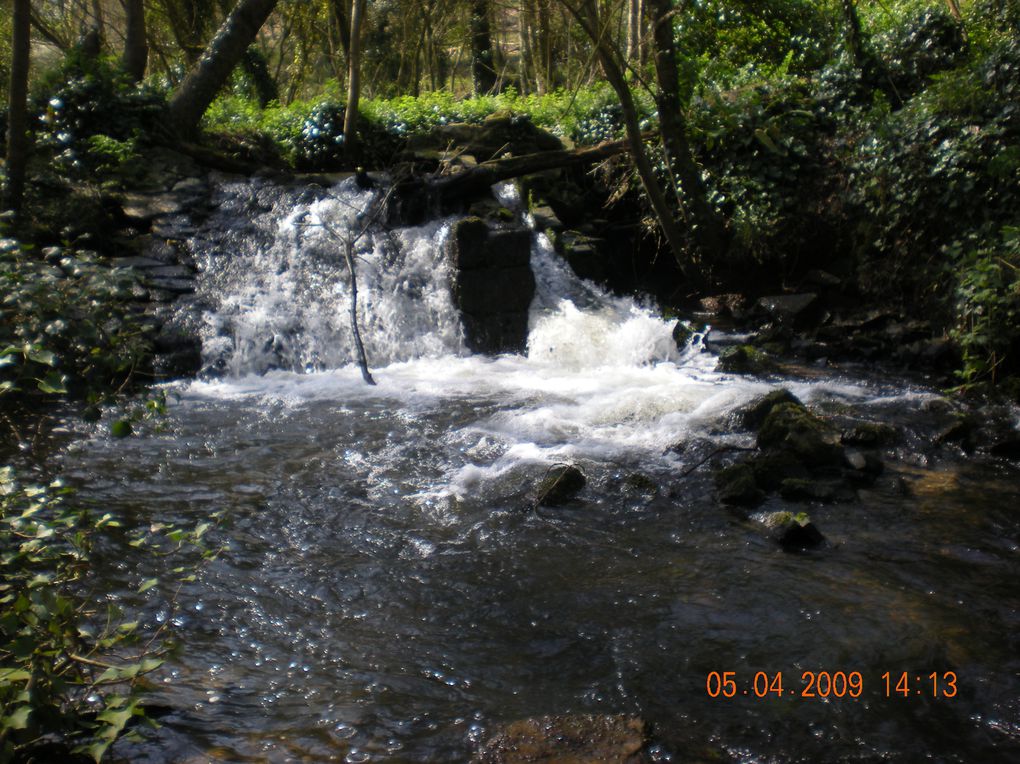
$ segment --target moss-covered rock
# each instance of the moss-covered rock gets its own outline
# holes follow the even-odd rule
[[[775,491],[779,489],[785,479],[798,479],[805,480],[810,478],[810,472],[801,460],[787,451],[775,450],[756,454],[749,462],[754,474],[757,485],[765,491]]]
[[[659,490],[657,482],[649,476],[642,473],[635,472],[630,474],[624,479],[623,483],[626,489],[636,492],[648,494],[656,494]]]
[[[764,451],[781,450],[790,453],[810,468],[829,465],[838,466],[844,461],[842,449],[838,442],[838,435],[832,427],[800,405],[792,403],[782,403],[773,407],[765,419],[758,433],[757,446]]]
[[[718,470],[715,474],[715,480],[719,501],[725,504],[752,507],[761,503],[765,498],[765,492],[760,489],[756,482],[754,472],[748,463],[738,463]]]
[[[777,363],[764,352],[750,345],[738,345],[725,350],[720,354],[717,366],[717,370],[722,372],[740,374],[755,374],[762,375],[777,371],[779,367]]]
[[[762,517],[762,522],[767,528],[772,539],[786,550],[793,551],[816,547],[822,545],[825,541],[825,537],[805,513],[776,512]]]
[[[761,397],[756,399],[738,411],[738,415],[742,426],[748,430],[756,431],[764,422],[770,412],[779,404],[788,403],[803,406],[802,402],[786,388],[777,388]]]

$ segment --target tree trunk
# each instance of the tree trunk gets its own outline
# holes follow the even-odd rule
[[[343,130],[345,156],[351,161],[356,157],[357,143],[356,131],[360,94],[360,80],[362,31],[362,23],[365,10],[366,0],[352,0],[351,13],[351,25],[348,82],[348,91]]]
[[[472,70],[475,95],[484,95],[492,92],[495,88],[497,78],[493,63],[493,56],[489,17],[489,0],[472,0],[471,9],[470,27],[472,51]]]
[[[946,0],[947,5],[950,13],[954,18],[957,21],[962,23],[963,19],[958,0]]]
[[[627,30],[626,61],[633,61],[641,58],[642,29],[643,13],[643,0],[628,0],[627,7]]]
[[[330,29],[337,38],[343,51],[345,58],[349,59],[350,53],[350,24],[349,15],[344,0],[329,0],[330,22]]]
[[[532,37],[531,22],[529,10],[529,4],[527,0],[523,0],[518,6],[518,30],[520,39],[519,72],[521,92],[526,94],[531,91],[533,83],[537,82],[537,75],[533,76],[535,71],[534,60],[534,55],[532,47]]]
[[[170,101],[169,110],[173,125],[179,133],[187,137],[193,136],[197,133],[200,120],[220,90],[227,81],[232,70],[241,60],[275,6],[277,0],[240,0],[221,27],[198,62],[193,68]]]
[[[674,178],[674,187],[679,186],[678,202],[685,213],[690,231],[701,255],[716,260],[722,257],[727,249],[725,226],[707,200],[707,192],[687,139],[686,124],[682,108],[672,16],[672,4],[670,0],[649,0],[653,22],[654,60],[658,84],[657,103],[662,141],[671,174]]]
[[[607,79],[619,98],[623,114],[626,132],[633,160],[657,221],[665,237],[676,262],[686,278],[699,288],[703,283],[701,277],[692,267],[685,253],[684,240],[656,177],[644,145],[644,137],[641,132],[637,112],[632,95],[625,79],[617,53],[605,32],[598,14],[596,0],[585,0],[579,10],[568,6],[595,47],[595,51]]]
[[[126,18],[126,33],[122,64],[132,83],[137,83],[144,78],[148,60],[148,50],[144,6],[143,0],[125,0],[124,7]]]
[[[20,214],[23,201],[29,144],[27,117],[27,95],[30,60],[31,10],[30,0],[14,0],[12,27],[12,55],[9,88],[6,168],[7,182],[4,207]]]
[[[541,81],[540,92],[551,92],[555,87],[552,71],[552,39],[549,0],[535,0],[537,25],[536,40],[536,58],[540,60],[535,73]]]

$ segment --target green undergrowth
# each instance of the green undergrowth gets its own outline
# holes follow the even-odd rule
[[[359,136],[367,163],[385,164],[413,136],[425,135],[438,126],[453,123],[479,124],[492,115],[528,119],[536,125],[578,144],[588,144],[619,137],[621,128],[619,108],[610,89],[604,83],[573,93],[562,91],[544,95],[521,95],[511,88],[498,95],[459,99],[446,92],[436,92],[417,97],[405,96],[389,99],[369,99],[361,102]],[[301,169],[317,169],[343,155],[343,98],[329,94],[313,101],[297,101],[285,106],[274,103],[263,109],[248,97],[228,94],[217,99],[206,114],[203,124],[208,133],[250,139],[255,136],[265,136],[273,141],[286,161]]]
[[[218,519],[214,517],[189,530],[158,523],[138,529],[125,528],[113,513],[90,511],[63,480],[43,480],[31,469],[19,475],[11,466],[0,467],[0,642],[0,760],[18,762],[100,760],[119,738],[138,736],[143,724],[156,725],[147,715],[144,700],[151,673],[156,672],[175,645],[168,627],[133,620],[106,596],[91,575],[90,562],[98,546],[115,536],[140,553],[165,559],[178,554],[186,559],[171,572],[176,582],[192,579],[200,562],[217,554],[203,539]],[[165,588],[158,577],[134,582],[138,599],[164,598]]]
[[[73,395],[95,404],[128,385],[134,376],[144,370],[151,351],[150,331],[127,306],[139,281],[130,269],[115,269],[102,262],[96,253],[67,247],[48,248],[44,254],[14,238],[0,239],[0,283],[4,295],[0,299],[0,406],[8,399],[16,399],[24,405],[33,405],[32,400],[39,397]]]

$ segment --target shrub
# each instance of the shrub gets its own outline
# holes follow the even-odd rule
[[[903,23],[894,25],[873,37],[875,51],[884,61],[889,75],[900,97],[905,100],[922,89],[931,75],[954,67],[965,59],[966,46],[961,27],[944,8],[926,8],[913,14]]]
[[[954,253],[962,264],[955,295],[956,322],[952,335],[960,347],[964,365],[958,374],[965,384],[987,380],[994,381],[1002,375],[1020,371],[1020,227],[1004,227],[999,242],[972,250],[962,255]]]
[[[51,154],[57,167],[72,176],[85,177],[98,171],[109,158],[91,139],[101,135],[120,142],[134,141],[141,135],[158,132],[163,99],[157,93],[133,89],[115,63],[103,60],[85,63],[72,54],[60,68],[43,76],[33,100],[37,116],[36,129],[36,146]]]
[[[151,349],[146,330],[123,306],[136,284],[136,277],[127,269],[115,270],[101,264],[93,253],[57,248],[50,250],[47,259],[38,259],[32,250],[13,239],[1,239],[0,244],[0,283],[4,295],[0,304],[0,396],[73,393],[97,396],[118,387],[145,363]]]
[[[124,622],[114,607],[98,608],[84,597],[80,584],[95,536],[117,523],[109,514],[97,519],[68,503],[70,491],[60,480],[41,485],[21,485],[10,467],[0,468],[0,546],[5,550],[0,560],[0,759],[33,761],[35,747],[60,742],[65,750],[88,755],[98,761],[107,749],[143,711],[139,705],[139,680],[163,663],[150,649],[138,648],[135,660],[124,660],[126,651],[138,646],[137,624]],[[100,609],[105,617],[96,619]]]

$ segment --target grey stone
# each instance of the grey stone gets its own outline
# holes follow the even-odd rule
[[[817,302],[817,295],[813,293],[804,293],[791,295],[777,295],[762,297],[757,303],[769,316],[783,324],[803,324],[804,320],[810,317],[811,310]]]
[[[550,468],[540,483],[537,489],[536,504],[542,506],[562,506],[577,496],[587,483],[587,478],[581,470],[574,465],[558,464]]]

